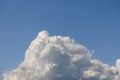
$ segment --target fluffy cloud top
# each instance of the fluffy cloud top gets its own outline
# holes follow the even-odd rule
[[[86,49],[83,45],[77,44],[73,41],[75,40],[68,38],[70,37],[54,36],[49,36],[48,32],[46,31],[41,31],[38,35],[35,40],[32,41],[30,45],[25,54],[25,58],[24,61],[19,64],[18,68],[15,69],[9,72],[3,74],[3,80],[120,80],[120,60],[118,59],[115,66],[111,67],[109,65],[105,64],[104,64],[100,61],[95,59],[91,59],[91,55],[88,49]]]

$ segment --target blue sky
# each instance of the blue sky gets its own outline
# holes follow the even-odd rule
[[[33,0],[0,0],[0,45],[1,43],[0,50],[0,74],[1,74],[6,71],[10,70],[17,66],[24,58],[24,54],[31,41],[36,37],[39,31],[43,30],[47,30],[50,34],[50,35],[54,35],[69,36],[74,39],[77,43],[85,45],[88,49],[92,51],[92,50],[96,52],[92,54],[94,59],[95,58],[101,60],[101,61],[110,65],[114,65],[116,59],[120,58],[120,35],[119,37],[120,31],[120,1],[118,0]]]

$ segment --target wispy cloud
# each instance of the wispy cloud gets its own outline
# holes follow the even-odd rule
[[[3,74],[3,80],[120,80],[120,60],[118,59],[115,66],[111,66],[107,65],[96,59],[91,59],[91,54],[89,50],[84,46],[79,44],[76,44],[73,39],[68,38],[70,37],[54,36],[49,36],[49,33],[46,31],[41,31],[38,35],[35,40],[32,41],[28,49],[26,50],[25,57],[24,61],[20,63],[18,67],[15,69]]]

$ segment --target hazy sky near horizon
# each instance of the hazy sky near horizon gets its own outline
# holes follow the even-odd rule
[[[0,50],[0,74],[1,74],[6,71],[10,70],[16,67],[24,58],[24,54],[30,43],[37,35],[39,31],[46,30],[51,34],[49,35],[55,35],[68,36],[74,39],[76,43],[81,44],[87,47],[90,51],[94,51],[93,56],[93,58],[95,58],[105,63],[110,65],[114,65],[116,60],[116,59],[120,58],[120,35],[119,37],[120,31],[120,1],[118,0],[63,0],[33,0],[0,0],[0,45],[1,43]],[[2,80],[1,77],[0,80]]]

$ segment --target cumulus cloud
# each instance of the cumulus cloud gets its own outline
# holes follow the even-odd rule
[[[112,66],[107,65],[96,59],[91,59],[91,54],[89,50],[84,46],[79,44],[76,44],[74,40],[68,37],[56,36],[49,36],[49,33],[46,31],[41,31],[38,35],[35,40],[32,41],[29,47],[26,51],[25,55],[25,59],[19,65],[16,69],[10,71],[3,74],[3,80],[120,80],[120,60],[119,58],[116,62],[116,65],[111,67]]]

